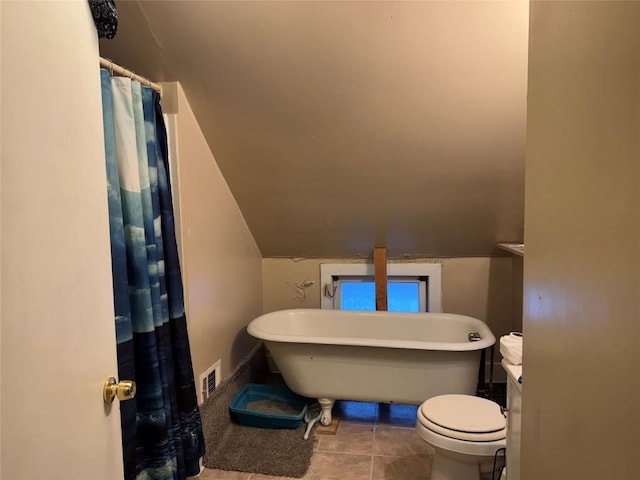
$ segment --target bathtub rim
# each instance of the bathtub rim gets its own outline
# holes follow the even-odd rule
[[[250,322],[246,331],[252,336],[266,342],[295,343],[372,347],[440,351],[471,351],[482,350],[495,344],[496,339],[488,326],[477,318],[459,314],[436,312],[405,313],[389,312],[355,311],[325,310],[320,309],[287,309],[267,313],[261,315]],[[480,333],[482,338],[478,341],[470,342],[430,342],[409,340],[387,339],[371,337],[351,337],[317,336],[275,333],[260,327],[270,317],[285,314],[289,315],[306,312],[321,312],[330,315],[369,315],[374,314],[378,316],[385,315],[424,315],[472,320],[474,325],[473,331]]]

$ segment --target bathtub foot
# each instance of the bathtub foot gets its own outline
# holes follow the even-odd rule
[[[332,408],[335,402],[335,400],[324,398],[319,398],[318,401],[322,408],[322,416],[320,421],[322,425],[327,426],[331,424],[332,420],[332,413],[331,415]]]

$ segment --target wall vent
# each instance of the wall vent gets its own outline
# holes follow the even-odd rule
[[[220,383],[221,379],[221,359],[219,359],[204,372],[200,377],[200,392],[199,399],[201,404],[210,396]]]

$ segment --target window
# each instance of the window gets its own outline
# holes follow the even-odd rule
[[[388,310],[398,312],[414,312],[427,311],[426,293],[428,280],[424,277],[387,277],[387,288]],[[345,310],[375,310],[375,282],[373,277],[365,276],[359,277],[344,276],[346,277],[337,277],[337,281],[334,281],[334,308]]]
[[[388,310],[399,312],[441,312],[441,265],[434,263],[426,264],[388,264],[387,271]],[[321,303],[322,308],[329,309],[358,310],[375,310],[375,296],[374,269],[373,264],[321,264],[321,284],[323,288]]]

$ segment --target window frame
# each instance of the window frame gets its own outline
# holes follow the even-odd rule
[[[426,283],[427,290],[426,297],[429,312],[442,312],[442,298],[441,277],[442,265],[438,263],[413,263],[409,264],[401,263],[392,263],[387,265],[387,274],[388,278],[394,277],[398,278],[407,277],[408,281],[428,277]],[[336,291],[340,277],[360,278],[364,279],[368,277],[374,278],[374,265],[370,263],[354,263],[350,264],[321,264],[321,309],[339,309],[339,302],[336,306]]]

